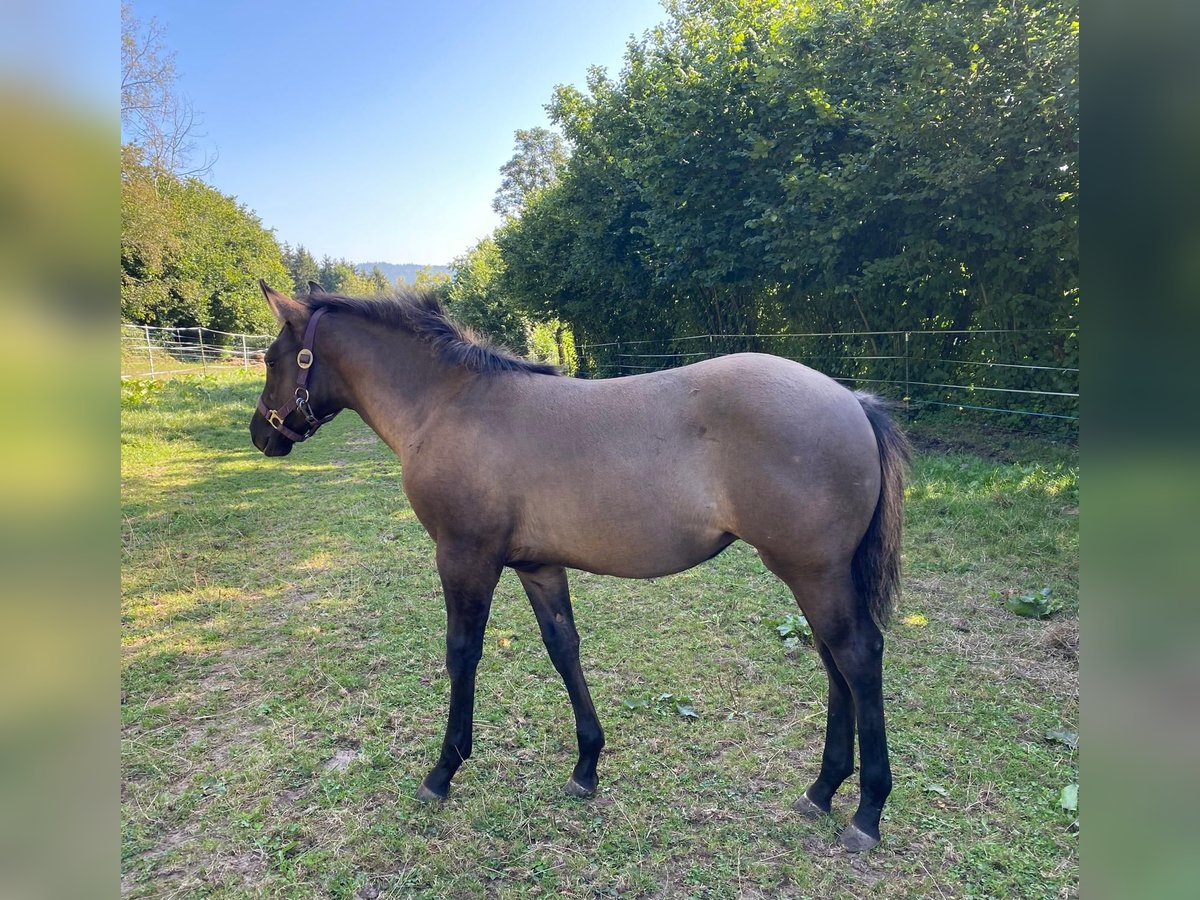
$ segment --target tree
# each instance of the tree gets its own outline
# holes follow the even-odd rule
[[[121,185],[121,264],[121,306],[123,320],[138,323],[160,324],[160,313],[169,303],[170,288],[164,277],[173,259],[181,253],[182,245],[177,228],[176,210],[154,170],[142,162],[140,150],[134,145],[126,145],[122,150]]]
[[[699,332],[720,334],[988,327],[1039,328],[1073,324],[1078,301],[1077,205],[1078,171],[1077,4],[1071,0],[961,0],[957,3],[746,0],[690,0],[669,5],[671,21],[629,46],[620,77],[591,71],[585,91],[560,87],[548,109],[572,149],[555,182],[531,194],[496,236],[504,264],[499,281],[514,303],[538,317],[557,315],[570,322],[584,343],[667,337]],[[1046,337],[1043,350],[1052,357],[1063,349]]]
[[[181,175],[200,175],[210,171],[215,161],[207,158],[199,167],[190,165],[196,149],[196,127],[198,123],[191,101],[177,91],[175,61],[175,53],[167,50],[164,43],[165,29],[154,18],[143,26],[135,17],[130,0],[123,0],[121,8],[122,38],[121,124],[128,141],[141,147],[145,165]]]
[[[298,245],[293,249],[285,244],[283,248],[283,260],[292,278],[292,288],[294,294],[307,294],[309,282],[320,281],[320,268],[313,256],[304,245]]]
[[[450,312],[456,320],[488,336],[519,354],[528,353],[527,338],[528,324],[521,311],[515,308],[500,286],[499,280],[504,264],[499,249],[493,239],[487,238],[480,241],[465,254],[452,261],[451,266],[454,277],[446,284],[445,295]]]
[[[317,280],[325,291],[329,293],[350,296],[371,296],[378,292],[378,285],[373,279],[359,273],[354,264],[345,259],[333,259],[327,255],[322,258]],[[307,283],[301,293],[308,293]],[[389,288],[384,278],[384,291]]]
[[[429,265],[415,271],[413,286],[419,289],[430,289],[436,291],[444,290],[451,280],[451,276],[444,272],[435,272]]]
[[[514,156],[500,168],[502,180],[493,202],[493,210],[506,217],[514,217],[520,214],[531,198],[557,181],[558,173],[567,161],[566,147],[560,135],[540,127],[528,129],[518,129],[515,133],[516,142]]]
[[[383,271],[375,264],[367,277],[371,284],[374,293],[379,294],[385,294],[391,291],[393,286]]]
[[[262,300],[257,279],[263,278],[280,289],[288,289],[291,279],[276,239],[252,211],[194,177],[179,178],[143,161],[137,146],[127,145],[123,151],[121,179],[122,197],[121,286],[122,316],[126,321],[159,326],[191,327],[200,326],[224,331],[268,333],[274,330],[274,321]]]

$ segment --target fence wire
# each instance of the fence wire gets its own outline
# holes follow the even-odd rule
[[[167,328],[122,323],[121,328],[121,380],[161,377],[178,374],[191,374],[235,368],[249,369],[262,367],[262,354],[274,339],[274,335],[256,335],[228,332],[201,327]]]
[[[1028,421],[1056,420],[1064,427],[1075,428],[1079,417],[1079,329],[981,330],[840,332],[769,335],[692,335],[666,340],[643,339],[578,345],[576,349],[580,375],[597,378],[647,373],[743,351],[767,352],[810,365],[849,387],[863,387],[901,403],[910,413],[923,408],[957,409]],[[174,328],[121,324],[122,380],[222,370],[262,368],[263,353],[275,336],[234,333],[200,327]]]
[[[612,377],[657,371],[732,353],[750,351],[770,353],[802,362],[851,387],[861,387],[896,400],[910,413],[926,407],[985,413],[994,420],[1006,416],[1018,420],[1057,420],[1061,427],[1075,428],[1079,415],[1079,329],[1057,328],[798,333],[774,335],[692,335],[666,340],[635,340],[578,345],[581,372],[589,377]]]

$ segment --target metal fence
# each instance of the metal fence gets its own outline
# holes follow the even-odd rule
[[[582,371],[592,377],[612,377],[669,368],[735,352],[750,351],[771,353],[805,363],[852,387],[862,387],[900,402],[910,414],[924,408],[945,408],[978,413],[989,419],[1033,422],[1073,429],[1079,418],[1079,329],[1007,329],[799,333],[772,335],[697,335],[667,340],[635,340],[577,346]]]
[[[274,335],[255,335],[227,332],[200,327],[165,328],[122,323],[121,328],[121,380],[136,378],[154,378],[178,374],[190,374],[234,368],[250,369],[262,365],[262,354],[274,339]]]
[[[799,333],[772,335],[697,335],[665,340],[632,340],[576,346],[580,373],[589,377],[612,377],[665,369],[735,352],[751,351],[771,353],[805,363],[850,386],[863,387],[900,402],[908,413],[940,408],[974,412],[992,421],[1035,422],[1074,430],[1079,418],[1079,329],[960,330]],[[263,353],[275,336],[232,333],[204,328],[167,328],[122,324],[122,379],[150,378],[223,369],[261,367]]]

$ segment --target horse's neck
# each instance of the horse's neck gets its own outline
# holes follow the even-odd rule
[[[402,458],[410,441],[420,432],[428,417],[454,390],[462,375],[437,358],[430,346],[419,338],[371,323],[356,323],[355,331],[346,335],[338,367],[347,394],[346,403]]]

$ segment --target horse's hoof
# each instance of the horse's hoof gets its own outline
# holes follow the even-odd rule
[[[569,778],[564,787],[565,792],[569,795],[581,799],[588,799],[594,796],[596,792],[594,788],[589,789],[579,784],[573,777]]]
[[[807,794],[803,794],[793,805],[793,809],[807,818],[814,819],[819,819],[829,814],[830,810],[823,809],[808,798]]]
[[[418,788],[416,794],[416,799],[423,803],[430,804],[439,803],[445,800],[445,796],[436,793],[429,789],[423,781]]]
[[[879,838],[872,837],[851,823],[840,834],[839,841],[845,849],[851,852],[861,852],[875,847],[879,842]]]

